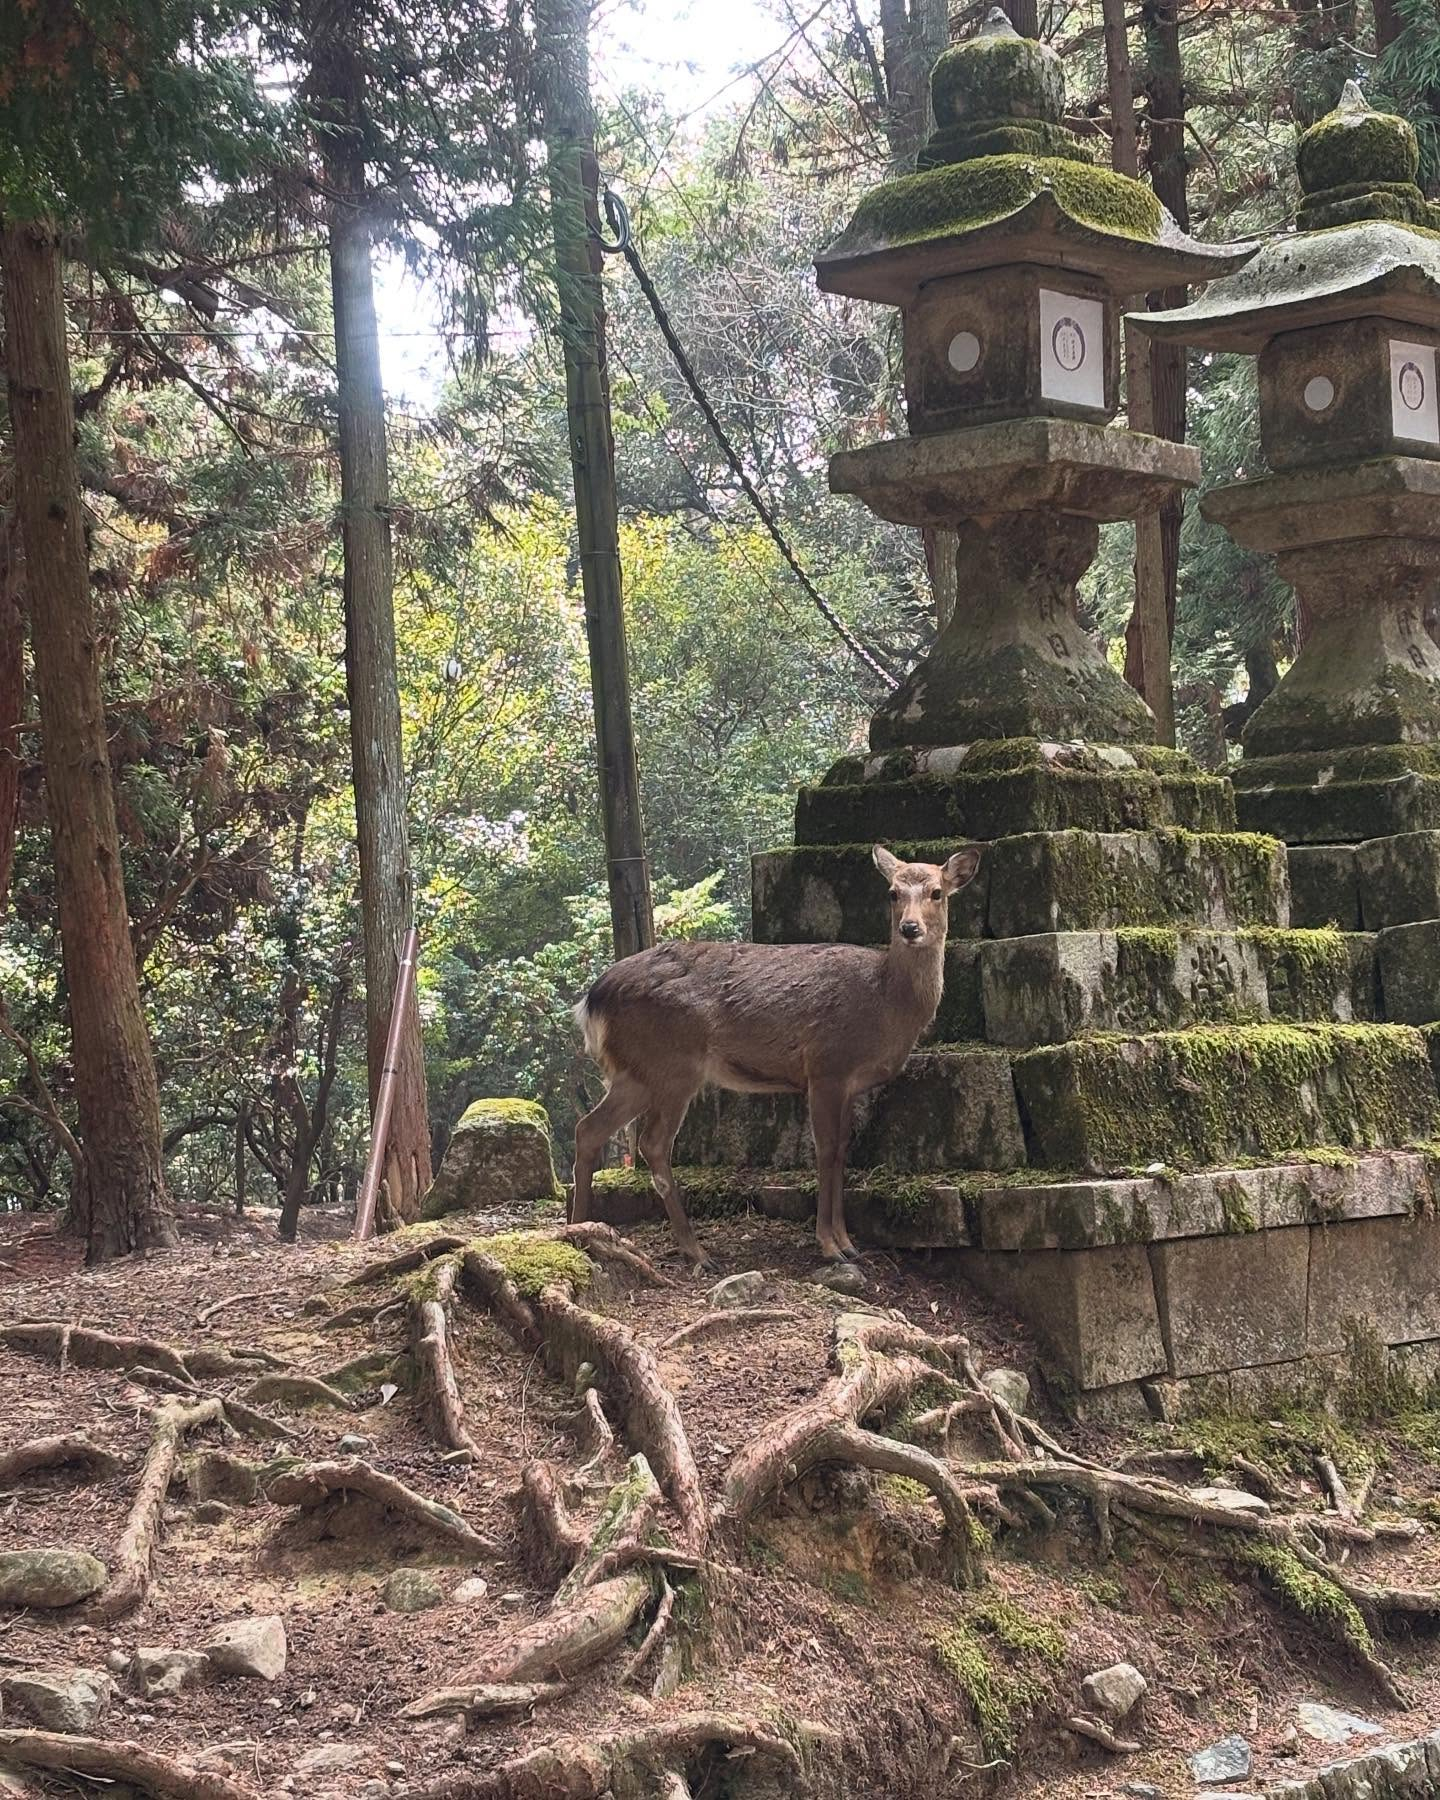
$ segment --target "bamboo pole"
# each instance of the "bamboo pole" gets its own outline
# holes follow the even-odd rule
[[[405,1027],[414,990],[418,953],[418,931],[411,925],[404,938],[396,977],[390,1024],[385,1048],[366,1170],[358,1201],[352,1237],[356,1241],[363,1241],[373,1235],[381,1172],[384,1167],[397,1078],[399,1074]]]

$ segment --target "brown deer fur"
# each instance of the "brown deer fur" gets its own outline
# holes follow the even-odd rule
[[[643,1114],[639,1144],[680,1249],[701,1265],[708,1261],[686,1217],[672,1169],[672,1147],[691,1100],[705,1082],[740,1092],[806,1093],[818,1171],[817,1237],[821,1254],[832,1261],[854,1254],[844,1222],[844,1171],[856,1097],[896,1077],[936,1011],[942,993],[948,898],[973,879],[981,857],[978,848],[961,849],[942,866],[904,863],[877,845],[874,862],[890,886],[891,939],[887,950],[840,944],[788,945],[670,941],[627,958],[604,972],[575,1010],[587,1049],[608,1077],[606,1097],[577,1125],[572,1220],[583,1221],[590,1215],[593,1174],[611,1137]]]

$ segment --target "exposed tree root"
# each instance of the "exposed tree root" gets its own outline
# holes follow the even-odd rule
[[[714,1752],[751,1755],[777,1764],[787,1792],[798,1797],[810,1791],[796,1747],[754,1719],[717,1712],[688,1712],[659,1725],[603,1737],[565,1738],[483,1775],[457,1775],[420,1790],[411,1800],[610,1800],[629,1800],[654,1791],[674,1773],[688,1787],[687,1771]]]
[[[465,1425],[464,1406],[449,1349],[449,1313],[454,1300],[458,1271],[454,1261],[446,1258],[438,1267],[433,1296],[418,1297],[410,1302],[411,1342],[417,1377],[417,1403],[429,1427],[446,1449],[466,1451],[479,1458],[479,1447]]]
[[[572,1517],[560,1492],[555,1472],[549,1463],[537,1460],[523,1469],[520,1496],[523,1533],[527,1550],[527,1560],[545,1580],[557,1581],[574,1567],[588,1546],[588,1536]]]
[[[42,1354],[50,1353],[58,1363],[63,1355],[78,1366],[121,1369],[148,1366],[187,1381],[193,1378],[182,1354],[174,1346],[152,1339],[116,1335],[60,1321],[18,1323],[0,1327],[0,1342],[16,1350]]]
[[[533,1306],[521,1296],[502,1264],[475,1246],[466,1249],[461,1262],[461,1277],[467,1297],[490,1312],[522,1350],[533,1351],[540,1347],[543,1338]]]
[[[652,1547],[643,1542],[653,1523],[663,1495],[645,1456],[638,1454],[630,1459],[625,1478],[612,1489],[587,1545],[556,1593],[554,1605],[560,1609],[587,1587],[633,1561],[648,1560]]]
[[[615,1442],[614,1433],[605,1414],[597,1391],[591,1387],[586,1389],[575,1423],[583,1448],[587,1453],[587,1460],[576,1473],[582,1477],[598,1466],[610,1452]]]
[[[1072,1732],[1098,1744],[1112,1754],[1126,1754],[1138,1752],[1141,1746],[1138,1742],[1121,1738],[1103,1721],[1084,1715],[1073,1715],[1066,1719],[1066,1727]]]
[[[424,1720],[432,1717],[461,1714],[471,1723],[532,1710],[539,1705],[559,1698],[569,1691],[567,1684],[558,1682],[532,1682],[528,1683],[483,1683],[465,1687],[437,1690],[402,1708],[397,1717],[408,1720]]]
[[[664,1637],[672,1617],[676,1593],[662,1573],[661,1578],[661,1594],[653,1619],[639,1648],[631,1659],[622,1677],[622,1685],[627,1685],[636,1679]]]
[[[352,1398],[318,1377],[302,1373],[272,1372],[262,1376],[244,1393],[243,1399],[246,1404],[276,1403],[298,1405],[326,1404],[347,1411],[354,1410]]]
[[[377,1322],[388,1313],[403,1310],[406,1304],[404,1297],[388,1297],[379,1301],[357,1303],[325,1319],[320,1328],[324,1332],[346,1327],[359,1323]]]
[[[410,1272],[439,1257],[464,1248],[468,1240],[451,1234],[441,1234],[426,1242],[410,1247],[396,1255],[369,1263],[343,1284],[348,1289],[388,1280]]]
[[[758,1307],[754,1308],[727,1308],[703,1314],[665,1339],[658,1348],[662,1354],[672,1351],[701,1337],[754,1324],[794,1321],[803,1315],[794,1309],[779,1307]]]
[[[224,1421],[224,1405],[217,1396],[186,1403],[176,1398],[155,1408],[151,1444],[129,1514],[117,1548],[116,1564],[106,1587],[83,1611],[87,1621],[108,1622],[125,1614],[141,1601],[148,1587],[162,1510],[182,1441],[189,1432],[208,1424]]]
[[[673,1289],[677,1284],[660,1270],[648,1259],[634,1250],[612,1226],[598,1222],[584,1222],[543,1229],[535,1235],[549,1240],[570,1242],[584,1249],[594,1260],[610,1262],[645,1281],[648,1285]]]
[[[0,1454],[0,1482],[40,1470],[76,1464],[82,1465],[92,1479],[104,1479],[121,1467],[120,1460],[109,1451],[93,1443],[80,1432],[30,1440]]]
[[[265,1290],[244,1292],[232,1295],[201,1308],[195,1316],[196,1327],[204,1327],[209,1321],[221,1312],[246,1302],[274,1298],[284,1294],[286,1290],[280,1289]]]
[[[266,1497],[275,1503],[309,1509],[323,1503],[331,1494],[360,1493],[424,1528],[431,1534],[472,1554],[494,1554],[498,1549],[494,1542],[474,1530],[454,1510],[421,1494],[357,1456],[303,1464],[275,1475],[266,1486]]]
[[[907,1475],[923,1483],[939,1500],[964,1567],[968,1567],[973,1525],[969,1499],[945,1463],[916,1447],[862,1428],[864,1418],[891,1412],[918,1390],[940,1379],[954,1383],[958,1340],[939,1340],[915,1328],[867,1314],[841,1314],[835,1328],[833,1359],[837,1372],[816,1397],[760,1433],[731,1463],[725,1482],[725,1509],[729,1519],[741,1524],[775,1494],[810,1469],[830,1462],[850,1462],[866,1468]]]
[[[0,1729],[0,1762],[95,1777],[103,1781],[128,1783],[161,1800],[254,1800],[254,1792],[217,1773],[196,1769],[191,1764],[147,1750],[136,1743],[25,1729]]]
[[[238,1432],[259,1440],[273,1439],[292,1440],[299,1435],[290,1427],[232,1397],[227,1397],[222,1400],[226,1423]],[[205,1398],[195,1382],[179,1379],[161,1371],[140,1367],[129,1371],[129,1378],[138,1384],[166,1392],[183,1394],[193,1398]]]

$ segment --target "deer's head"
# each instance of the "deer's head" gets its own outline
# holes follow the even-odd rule
[[[968,885],[977,872],[981,853],[978,847],[968,847],[952,855],[943,865],[902,862],[881,845],[874,846],[873,860],[890,887],[891,942],[917,947],[944,941],[947,929],[949,896]]]

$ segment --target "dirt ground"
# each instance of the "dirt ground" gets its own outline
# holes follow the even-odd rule
[[[289,1662],[276,1681],[213,1678],[172,1697],[141,1698],[121,1671],[101,1735],[221,1769],[246,1793],[379,1797],[423,1792],[450,1777],[482,1776],[543,1743],[640,1728],[698,1708],[814,1723],[838,1746],[851,1795],[909,1792],[922,1767],[935,1793],[1111,1797],[1136,1781],[1189,1800],[1188,1754],[1234,1730],[1254,1746],[1248,1793],[1345,1753],[1295,1732],[1297,1702],[1319,1699],[1372,1719],[1385,1735],[1352,1741],[1351,1753],[1421,1735],[1440,1722],[1440,1667],[1429,1617],[1387,1615],[1376,1646],[1404,1685],[1408,1707],[1394,1708],[1334,1637],[1274,1602],[1246,1573],[1124,1528],[1106,1560],[1085,1506],[1060,1500],[1053,1527],[997,1530],[978,1585],[958,1586],[937,1504],[904,1480],[822,1468],[803,1477],[713,1555],[701,1603],[676,1608],[685,1672],[676,1691],[657,1698],[650,1669],[626,1685],[620,1656],[525,1715],[467,1729],[457,1717],[405,1722],[399,1708],[456,1678],[547,1612],[555,1580],[538,1566],[515,1505],[523,1468],[539,1459],[565,1472],[579,1465],[573,1394],[474,1305],[454,1309],[451,1341],[475,1457],[450,1461],[406,1383],[407,1309],[335,1328],[335,1314],[386,1289],[342,1285],[396,1245],[349,1246],[340,1216],[311,1211],[298,1246],[277,1242],[273,1215],[187,1217],[180,1250],[88,1271],[50,1217],[0,1218],[0,1325],[48,1319],[193,1349],[227,1347],[251,1368],[200,1382],[205,1393],[242,1396],[269,1361],[321,1377],[376,1352],[374,1364],[346,1375],[348,1405],[255,1404],[294,1435],[259,1445],[214,1423],[187,1439],[179,1466],[216,1447],[251,1460],[333,1457],[346,1433],[366,1438],[365,1460],[453,1510],[496,1548],[467,1558],[371,1502],[309,1512],[260,1498],[201,1520],[183,1478],[168,1492],[148,1590],[137,1608],[107,1624],[85,1624],[84,1613],[0,1612],[0,1670],[105,1665],[148,1645],[197,1649],[217,1624],[249,1614],[283,1617]],[[628,1235],[676,1284],[661,1288],[607,1279],[587,1301],[657,1352],[713,1507],[735,1455],[826,1384],[838,1314],[856,1304],[815,1285],[813,1244],[800,1229],[754,1217],[702,1227],[718,1270],[696,1278],[674,1259],[658,1226]],[[1440,1470],[1424,1418],[1385,1431],[1291,1421],[1155,1429],[1132,1436],[1069,1425],[1050,1405],[1025,1330],[961,1283],[946,1258],[867,1253],[863,1301],[939,1335],[964,1333],[981,1368],[1020,1368],[1033,1378],[1032,1412],[1068,1449],[1112,1467],[1129,1453],[1199,1443],[1217,1466],[1239,1446],[1307,1509],[1326,1504],[1312,1465],[1316,1430],[1352,1487],[1377,1458],[1367,1514],[1418,1519],[1420,1536],[1353,1548],[1345,1567],[1374,1581],[1416,1588],[1440,1578]],[[87,1550],[113,1566],[163,1395],[128,1369],[95,1368],[0,1344],[0,1451],[49,1434],[79,1431],[120,1460],[115,1474],[93,1481],[71,1466],[0,1482],[0,1550],[56,1545]],[[1122,1659],[1140,1667],[1150,1688],[1122,1731],[1140,1747],[1117,1755],[1067,1728],[1086,1673]],[[666,1338],[702,1316],[710,1283],[742,1269],[766,1273],[764,1304],[794,1316],[741,1324],[662,1351]],[[484,1577],[485,1597],[406,1614],[388,1609],[380,1590],[396,1566],[435,1570],[447,1595],[467,1576]],[[69,1773],[25,1774],[33,1793],[125,1793]],[[296,1765],[321,1745],[336,1746],[335,1768],[307,1773]],[[497,1217],[464,1220],[465,1237],[531,1222]],[[957,1673],[938,1646],[958,1641],[981,1652]],[[746,1793],[741,1762],[704,1791]]]

